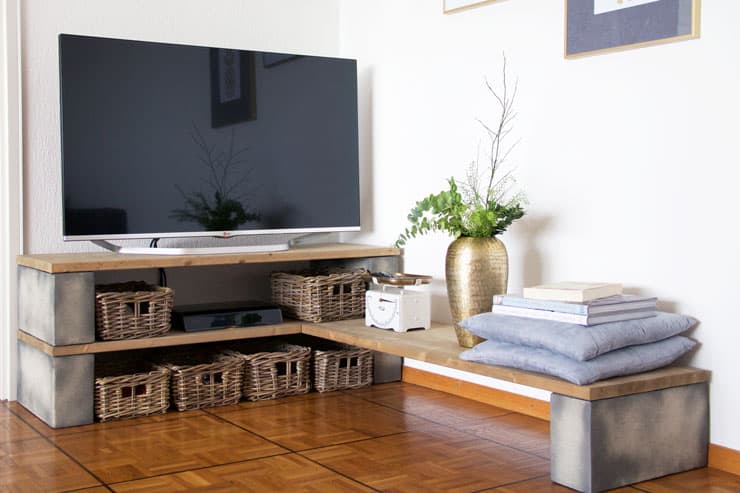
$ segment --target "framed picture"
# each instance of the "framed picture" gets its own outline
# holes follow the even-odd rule
[[[496,0],[443,0],[443,12],[446,14],[456,12],[485,4],[491,3]]]
[[[647,46],[655,44],[688,39],[699,37],[699,20],[700,0],[565,0],[565,58],[571,58],[617,50]]]
[[[254,53],[246,51],[227,49],[220,49],[212,48],[210,52],[211,112],[212,127],[215,128],[256,119],[255,83],[254,74]]]

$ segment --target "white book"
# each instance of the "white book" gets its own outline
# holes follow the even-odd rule
[[[653,297],[624,294],[611,296],[583,302],[568,302],[553,300],[542,300],[527,298],[513,294],[494,295],[493,304],[559,312],[590,315],[641,309],[656,309],[658,298]]]
[[[622,285],[617,283],[577,282],[568,281],[523,288],[523,297],[532,299],[553,300],[576,302],[584,302],[599,298],[622,294]]]
[[[588,326],[604,323],[645,318],[651,317],[656,315],[656,309],[642,309],[608,313],[589,315],[559,312],[503,305],[493,305],[492,310],[493,313],[529,318],[542,319]]]

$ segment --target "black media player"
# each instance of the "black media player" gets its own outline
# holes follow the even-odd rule
[[[241,301],[239,302],[227,302],[181,306],[173,308],[173,328],[189,332],[221,329],[229,327],[244,327],[262,325],[278,324],[283,322],[281,310],[277,305],[256,301]]]

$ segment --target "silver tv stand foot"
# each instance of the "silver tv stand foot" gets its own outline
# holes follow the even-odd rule
[[[123,254],[171,255],[191,255],[224,254],[252,253],[282,251],[290,249],[288,243],[282,243],[258,245],[247,245],[220,247],[190,247],[178,248],[166,247],[162,248],[156,247],[124,247],[110,243],[106,240],[89,240],[94,244],[100,247],[113,252]]]

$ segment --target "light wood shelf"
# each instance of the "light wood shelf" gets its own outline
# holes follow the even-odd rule
[[[60,273],[125,270],[136,269],[251,264],[316,260],[323,260],[399,256],[401,252],[400,248],[344,243],[328,243],[296,246],[284,251],[226,254],[171,255],[124,254],[109,252],[99,252],[19,255],[16,264],[53,274]]]
[[[489,377],[585,400],[596,400],[709,381],[710,373],[702,369],[683,367],[669,367],[638,374],[604,380],[587,385],[577,385],[555,377],[501,366],[486,365],[460,359],[460,353],[466,349],[459,346],[452,326],[434,323],[430,329],[409,331],[402,333],[365,326],[364,318],[316,324],[303,322],[288,322],[281,324],[190,332],[173,331],[164,336],[116,341],[101,341],[63,346],[52,346],[22,331],[18,330],[18,339],[51,356],[69,356],[204,343],[286,335],[303,334],[361,347]]]
[[[549,391],[585,400],[596,400],[709,381],[710,371],[685,367],[669,367],[633,375],[604,380],[587,385],[577,385],[558,378],[527,371],[466,361],[459,358],[459,354],[466,349],[459,346],[452,326],[435,324],[429,329],[400,333],[365,326],[363,319],[317,324],[303,324],[301,331],[305,334],[435,364],[442,366]]]
[[[633,375],[604,380],[588,385],[577,385],[555,377],[521,370],[466,361],[459,358],[460,353],[466,349],[459,346],[452,325],[434,324],[428,330],[415,330],[402,333],[365,326],[364,319],[356,319],[318,324],[302,322],[287,322],[282,324],[248,327],[239,327],[190,333],[175,331],[159,337],[113,341],[98,341],[93,343],[61,346],[52,346],[22,331],[18,331],[18,339],[49,355],[55,357],[161,347],[286,335],[303,334],[365,348],[380,352],[413,359],[522,385],[541,389],[585,400],[596,400],[709,381],[710,372],[690,367],[668,367]]]
[[[53,346],[21,330],[18,331],[18,339],[31,346],[51,356],[55,357],[79,355],[175,346],[193,344],[247,339],[296,334],[301,334],[301,322],[287,322],[280,324],[245,327],[235,327],[223,329],[188,332],[173,330],[165,335],[157,337],[106,341],[97,341],[89,343],[69,345]]]

